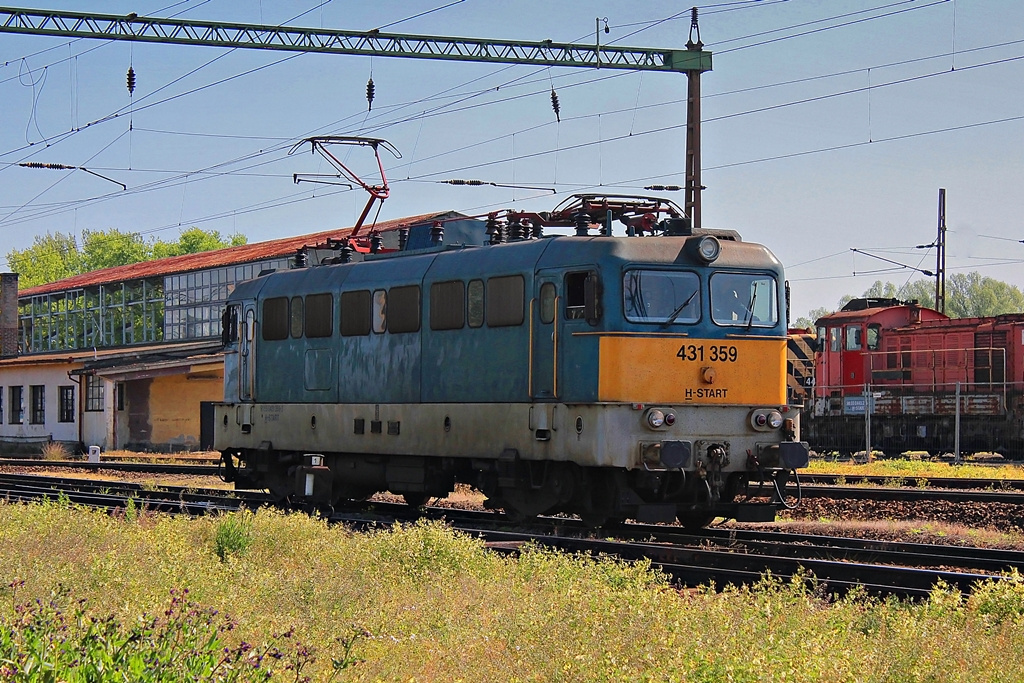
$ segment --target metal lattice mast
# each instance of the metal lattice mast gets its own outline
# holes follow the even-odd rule
[[[699,74],[712,69],[711,53],[703,50],[697,32],[697,42],[692,41],[696,25],[696,9],[693,14],[690,39],[686,49],[632,48],[593,44],[517,41],[397,34],[372,31],[351,31],[146,17],[131,14],[123,16],[64,11],[0,7],[0,32],[172,44],[425,59],[686,73],[689,79],[687,119],[687,210],[691,212],[695,227],[700,227],[700,175]]]

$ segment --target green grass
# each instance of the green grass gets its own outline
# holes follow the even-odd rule
[[[131,515],[108,516],[58,502],[0,507],[0,681],[44,680],[521,681],[1013,681],[1024,678],[1024,579],[985,586],[968,599],[940,586],[921,603],[873,600],[859,594],[836,600],[809,580],[782,582],[768,578],[753,588],[677,590],[648,566],[559,554],[528,546],[515,558],[488,552],[481,543],[434,522],[357,534],[310,517],[271,512],[201,519],[155,515],[136,509]],[[126,678],[85,675],[86,660],[109,661],[114,655],[168,663],[139,669]],[[22,675],[26,651],[51,662],[51,678]]]
[[[871,476],[891,476],[917,480],[925,480],[929,478],[1020,479],[1024,479],[1024,468],[1015,465],[987,466],[967,464],[957,465],[942,462],[916,461],[904,459],[878,460],[869,463],[857,464],[849,461],[841,462],[813,459],[801,472],[812,474],[838,474],[849,478]]]

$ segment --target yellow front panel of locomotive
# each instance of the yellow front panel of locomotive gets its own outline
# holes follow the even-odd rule
[[[643,403],[786,405],[786,338],[756,339],[696,339],[672,337],[601,336],[599,350],[599,401]]]

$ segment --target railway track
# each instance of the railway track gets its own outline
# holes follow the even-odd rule
[[[400,503],[371,502],[345,510],[333,511],[328,519],[360,529],[430,517],[482,539],[496,552],[514,552],[527,542],[564,551],[617,557],[629,561],[648,560],[683,586],[743,584],[758,582],[766,572],[783,579],[813,574],[822,593],[843,592],[859,585],[872,594],[923,598],[940,579],[967,594],[978,581],[1000,577],[995,573],[1024,568],[1024,554],[999,550],[926,545],[752,531],[710,529],[701,534],[687,534],[679,527],[625,523],[619,529],[601,531],[603,536],[614,534],[616,539],[598,538],[577,519],[557,517],[541,518],[528,527],[510,524],[504,516],[493,512],[434,507],[416,509]],[[130,483],[41,476],[0,474],[0,497],[13,501],[60,499],[74,504],[110,510],[125,507],[129,498],[148,510],[195,515],[230,511],[270,503],[266,494],[177,487],[153,487]]]

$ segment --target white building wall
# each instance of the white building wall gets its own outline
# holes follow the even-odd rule
[[[2,420],[0,424],[0,440],[17,441],[51,440],[73,443],[79,442],[79,419],[82,396],[79,383],[69,378],[68,372],[82,366],[74,363],[57,363],[43,365],[6,367],[0,370],[0,390],[2,394]],[[73,422],[59,422],[60,386],[73,386],[75,399]],[[44,421],[40,424],[32,424],[32,389],[34,385],[44,386]],[[10,386],[22,386],[23,420],[18,424],[11,424]]]

